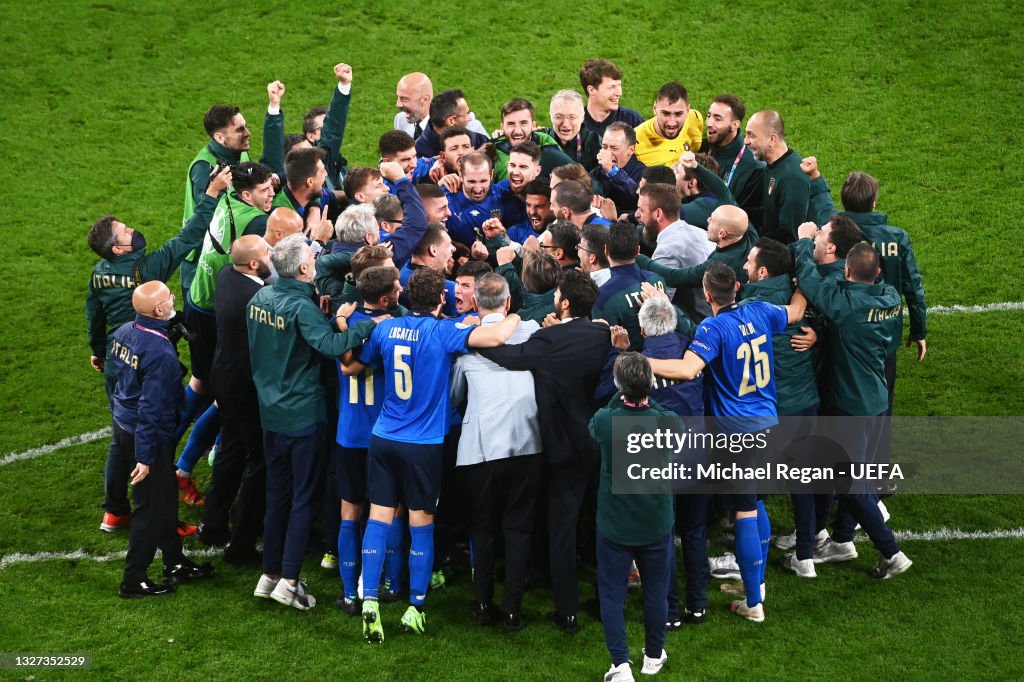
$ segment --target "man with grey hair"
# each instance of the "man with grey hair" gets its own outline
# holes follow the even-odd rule
[[[576,162],[581,164],[589,172],[597,166],[597,155],[601,148],[601,137],[583,125],[585,112],[583,98],[577,91],[569,89],[564,89],[559,91],[552,97],[549,110],[551,127],[542,131],[547,133],[557,140],[563,152]]]
[[[532,373],[528,371],[510,371],[475,353],[459,357],[452,370],[451,395],[453,405],[465,404],[465,416],[460,437],[456,465],[469,497],[470,537],[474,553],[474,618],[480,625],[490,624],[499,618],[506,630],[519,630],[522,626],[520,613],[530,551],[536,504],[541,491],[542,451]],[[487,273],[477,278],[475,295],[482,326],[492,326],[506,317],[510,303],[509,287],[502,275]],[[500,610],[493,605],[494,535],[499,528],[503,530],[506,556],[506,576]],[[507,344],[521,344],[540,328],[538,322],[525,320],[520,322]]]
[[[263,571],[253,596],[272,599],[305,611],[315,607],[316,601],[298,580],[314,514],[314,495],[320,475],[326,429],[326,392],[320,381],[321,357],[337,357],[362,343],[370,334],[376,321],[366,319],[344,332],[336,332],[313,301],[315,270],[313,252],[300,233],[283,238],[276,246],[270,259],[279,276],[275,283],[258,291],[249,302],[246,319],[253,377],[258,397],[267,472],[267,496],[264,539]],[[346,318],[355,310],[355,303],[339,307],[338,316]]]
[[[357,204],[348,206],[338,219],[335,227],[338,243],[344,246],[343,250],[354,252],[365,245],[374,245],[380,241],[379,232],[374,206],[370,204]]]

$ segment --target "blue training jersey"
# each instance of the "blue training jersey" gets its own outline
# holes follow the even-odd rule
[[[741,307],[734,304],[723,309],[714,317],[707,318],[701,322],[689,348],[703,359],[707,365],[704,384],[708,389],[710,414],[717,417],[764,417],[769,418],[753,420],[740,430],[756,431],[777,424],[777,400],[771,336],[783,333],[788,323],[788,316],[785,307],[755,300]]]
[[[453,241],[461,243],[468,247],[478,240],[477,229],[482,227],[483,223],[491,217],[492,211],[502,211],[501,191],[492,185],[487,195],[480,202],[475,202],[470,199],[461,191],[453,194],[445,190],[451,214],[447,221],[447,229]]]
[[[347,448],[368,448],[371,433],[382,407],[385,388],[383,369],[381,365],[369,365],[358,375],[346,376],[342,373],[339,360],[338,365],[339,393],[338,400],[339,409],[336,436],[336,443]],[[378,311],[360,308],[351,315],[348,323],[354,326],[357,322],[382,314]]]
[[[368,366],[383,366],[384,382],[384,397],[381,412],[372,431],[373,435],[390,440],[418,444],[438,444],[443,442],[449,426],[449,374],[455,356],[468,352],[468,339],[474,328],[436,319],[429,313],[415,311],[404,317],[385,320],[378,324],[360,352],[361,361]]]

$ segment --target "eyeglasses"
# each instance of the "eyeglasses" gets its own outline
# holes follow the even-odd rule
[[[597,253],[585,247],[584,247],[582,243],[577,245],[577,250],[586,252],[591,254],[595,254]]]
[[[164,303],[171,302],[171,307],[173,307],[173,303],[175,299],[175,296],[173,292],[169,294],[169,298],[162,301],[156,304],[158,306],[162,306]]]
[[[560,247],[555,245],[541,244],[540,243],[540,247],[544,249],[553,249],[562,248]]]

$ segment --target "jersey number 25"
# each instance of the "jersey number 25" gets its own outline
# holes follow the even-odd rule
[[[736,358],[743,361],[742,380],[739,389],[739,397],[744,396],[768,385],[771,379],[771,372],[770,359],[767,353],[759,348],[767,341],[767,335],[764,334],[738,346]],[[751,365],[753,365],[753,383],[751,379]]]

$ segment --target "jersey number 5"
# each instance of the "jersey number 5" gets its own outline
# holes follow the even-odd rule
[[[739,396],[743,396],[769,385],[771,378],[771,368],[769,355],[760,349],[761,345],[767,341],[767,335],[762,335],[738,346],[736,358],[743,361],[742,380],[739,389]],[[751,364],[753,364],[754,374],[754,381],[751,383]]]
[[[394,347],[395,391],[398,397],[403,400],[410,400],[412,393],[412,368],[405,359],[411,355],[411,347],[398,345]]]

